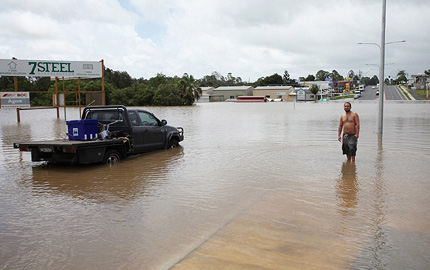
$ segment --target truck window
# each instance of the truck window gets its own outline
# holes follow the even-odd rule
[[[136,112],[132,111],[129,111],[129,117],[132,125],[134,126],[138,126],[140,125],[139,121],[138,117],[139,119],[139,117]]]
[[[144,112],[140,111],[138,112],[142,125],[145,126],[158,126],[158,122],[151,114]]]
[[[124,125],[123,116],[123,111],[117,110],[93,110],[95,111],[91,111],[86,115],[85,119],[94,119],[98,120],[99,123],[104,124],[109,124],[114,123],[113,126],[122,126]]]

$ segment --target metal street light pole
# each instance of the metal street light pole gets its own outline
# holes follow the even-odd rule
[[[383,0],[382,11],[382,19],[380,51],[381,51],[380,56],[380,66],[379,70],[380,86],[379,108],[378,115],[378,129],[377,133],[381,135],[383,134],[383,120],[384,98],[384,81],[385,59],[385,39],[386,17],[386,0]]]
[[[360,44],[370,44],[378,46],[380,50],[380,60],[379,71],[380,93],[379,104],[378,119],[378,131],[377,133],[382,135],[383,131],[383,115],[384,99],[383,101],[384,95],[384,83],[385,55],[385,45],[388,44],[407,42],[404,40],[385,43],[385,38],[386,10],[386,0],[383,0],[382,11],[382,18],[381,37],[381,41],[380,45],[376,43],[372,43],[368,42],[364,43],[357,43]]]

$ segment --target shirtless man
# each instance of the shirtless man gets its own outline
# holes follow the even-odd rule
[[[359,117],[357,113],[351,111],[351,103],[345,101],[344,106],[345,113],[340,117],[340,122],[338,130],[338,140],[342,142],[342,150],[344,155],[347,155],[347,160],[350,161],[355,162],[355,158],[357,149],[357,140],[359,137],[360,124],[359,123]],[[343,128],[343,142],[341,136],[342,130]]]

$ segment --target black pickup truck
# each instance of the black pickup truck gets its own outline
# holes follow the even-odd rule
[[[179,142],[184,139],[184,133],[183,128],[168,126],[166,120],[160,120],[153,114],[144,110],[114,105],[116,106],[96,106],[86,107],[83,111],[82,116],[82,120],[97,119],[97,136],[91,140],[66,140],[68,139],[28,142],[24,142],[14,143],[14,148],[18,148],[22,151],[31,151],[32,161],[46,161],[54,163],[84,164],[99,163],[103,163],[111,165],[128,156],[156,150],[171,148],[179,146]]]

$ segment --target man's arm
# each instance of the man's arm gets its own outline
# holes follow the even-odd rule
[[[340,118],[340,121],[338,129],[338,141],[341,141],[341,134],[343,126],[342,115]]]
[[[355,137],[358,139],[359,138],[360,126],[360,122],[358,114],[355,114],[355,119],[356,133]]]

